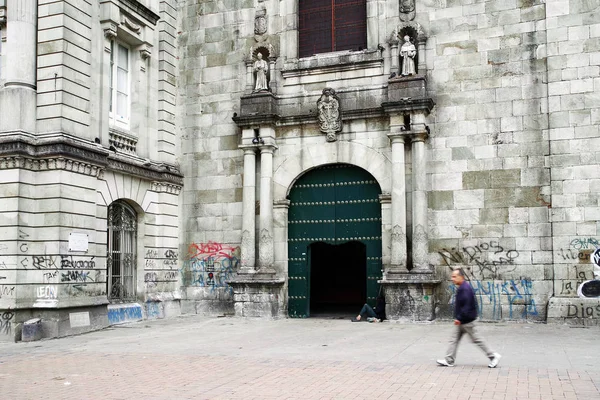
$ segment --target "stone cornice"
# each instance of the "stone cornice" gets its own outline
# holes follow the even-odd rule
[[[183,186],[183,175],[172,165],[151,163],[141,159],[127,158],[95,144],[88,144],[82,141],[74,140],[67,137],[58,137],[43,141],[37,141],[30,136],[16,134],[0,138],[0,169],[22,168],[37,171],[56,169],[60,169],[88,175],[101,177],[102,170],[118,171],[157,183]],[[172,191],[172,189],[162,190],[159,191]]]
[[[388,102],[382,103],[382,107],[386,114],[393,114],[416,111],[425,111],[428,113],[432,110],[435,104],[432,98],[418,98],[416,99],[408,98],[401,101]]]
[[[140,15],[155,26],[160,18],[160,16],[145,6],[141,2],[134,0],[118,0],[119,5],[124,9],[135,15]]]

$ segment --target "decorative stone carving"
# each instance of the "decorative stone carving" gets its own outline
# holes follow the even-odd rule
[[[132,31],[138,34],[141,32],[141,25],[139,25],[130,20],[128,17],[124,16],[123,17],[121,24],[125,26],[131,30]]]
[[[64,170],[89,176],[97,177],[101,168],[95,165],[75,160],[68,159],[60,157],[56,158],[40,159],[34,159],[26,157],[15,156],[13,157],[4,157],[0,158],[0,170],[7,169],[12,169],[16,168],[35,171]]]
[[[151,191],[162,193],[167,193],[177,195],[179,195],[181,191],[182,187],[183,186],[159,182],[152,182],[151,187]]]
[[[392,265],[394,267],[405,267],[406,265],[407,248],[406,245],[406,235],[403,228],[399,225],[395,225],[392,230],[392,255],[391,253]]]
[[[274,259],[274,255],[273,240],[271,233],[266,228],[261,230],[260,236],[259,247],[259,264],[261,268],[266,268],[271,267],[272,260]]]
[[[151,57],[151,53],[150,46],[146,45],[142,45],[144,46],[140,49],[140,55],[143,60],[146,60],[150,58]]]
[[[255,15],[254,32],[257,35],[262,35],[266,34],[267,30],[267,20],[266,9],[262,8],[257,10]]]
[[[108,23],[103,26],[104,35],[107,39],[112,40],[116,38],[117,36],[117,25],[113,23]]]
[[[400,19],[405,22],[414,20],[414,19],[416,15],[416,9],[415,0],[400,0]]]
[[[136,154],[137,137],[132,136],[118,131],[110,130],[109,133],[109,144],[122,151],[129,154]]]
[[[321,96],[317,102],[318,114],[318,120],[321,132],[325,133],[327,136],[327,142],[337,141],[336,134],[342,130],[342,118],[339,98],[336,94],[334,89],[330,88],[325,88],[323,91]]]
[[[413,240],[413,267],[419,269],[424,269],[429,266],[427,265],[428,257],[428,236],[425,230],[423,225],[420,224],[415,227],[412,240]]]
[[[268,91],[268,80],[269,66],[267,62],[263,58],[263,54],[259,51],[256,56],[257,58],[253,65],[253,71],[255,72],[256,76],[254,92]]]
[[[415,61],[415,56],[417,55],[417,51],[415,45],[411,41],[410,36],[406,35],[404,37],[404,43],[401,48],[400,53],[402,60],[402,67],[401,72],[402,76],[414,75],[416,74]]]
[[[255,244],[254,238],[250,231],[246,229],[242,232],[241,245],[241,251],[242,249],[241,255],[242,259],[241,260],[241,267],[248,269],[254,267],[254,260],[249,258],[254,258],[255,254],[254,250]]]

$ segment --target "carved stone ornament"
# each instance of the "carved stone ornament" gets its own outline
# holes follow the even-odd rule
[[[103,26],[104,35],[107,39],[111,40],[116,38],[117,36],[117,25],[112,23],[110,23]]]
[[[261,230],[260,236],[259,249],[259,263],[261,268],[270,267],[274,257],[273,239],[271,233],[266,228]]]
[[[320,131],[326,134],[328,143],[329,142],[337,141],[336,134],[342,130],[342,118],[339,98],[336,94],[334,89],[330,88],[325,88],[323,91],[321,96],[317,102],[318,116]]]
[[[392,252],[391,257],[393,266],[398,266],[405,267],[406,265],[407,252],[406,235],[403,228],[399,225],[395,225],[392,230]]]
[[[414,20],[414,19],[416,15],[416,11],[415,0],[400,0],[400,19],[405,22]]]
[[[254,263],[255,251],[254,253],[255,243],[254,236],[247,229],[242,232],[241,247],[241,263],[242,268],[248,268],[253,267]]]
[[[423,225],[419,224],[415,228],[413,236],[413,263],[415,268],[420,269],[426,269],[428,266],[428,237]]]
[[[142,28],[141,25],[139,25],[135,23],[127,17],[125,16],[123,16],[121,24],[127,27],[128,28],[132,31],[138,34],[140,33]]]
[[[267,31],[267,20],[266,9],[258,9],[256,12],[255,18],[254,29],[254,33],[257,35],[264,35]]]

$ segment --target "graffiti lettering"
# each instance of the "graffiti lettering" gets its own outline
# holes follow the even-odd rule
[[[62,273],[61,276],[61,282],[84,282],[88,281],[88,280],[93,282],[93,278],[89,275],[89,271],[67,271],[66,273]]]
[[[58,271],[53,271],[55,272],[48,272],[43,274],[43,277],[44,281],[48,282],[48,284],[50,280],[54,278],[58,275]]]
[[[154,272],[148,272],[150,273],[146,273],[144,277],[144,281],[146,282],[149,287],[153,287],[157,285],[158,277],[158,275]]]
[[[582,302],[580,305],[570,304],[569,303],[568,308],[567,317],[572,318],[600,318],[600,305],[592,306],[585,306]]]
[[[188,260],[182,269],[184,280],[193,286],[216,288],[224,288],[232,294],[232,288],[226,282],[238,268],[240,261],[239,254],[240,248],[228,246],[213,242],[209,242],[205,244],[193,244],[188,247]]]
[[[477,298],[479,316],[481,316],[485,309],[487,315],[492,319],[497,320],[504,318],[512,319],[521,318],[525,318],[528,316],[537,316],[538,312],[532,292],[532,282],[528,279],[521,279],[519,280],[497,281],[489,281],[483,282],[479,280],[471,281],[469,283],[473,289]],[[451,303],[453,305],[456,288],[454,284],[449,284],[449,290],[452,294]],[[502,315],[502,304],[508,305],[508,315]],[[514,310],[515,306],[524,306],[519,315]]]
[[[579,238],[573,239],[570,243],[570,247],[571,247],[577,250],[586,249],[595,249],[595,248],[600,246],[600,242],[595,238],[589,237],[587,238]]]
[[[154,258],[158,258],[158,251],[155,249],[147,249],[146,251],[145,258],[151,259]]]
[[[467,246],[458,251],[456,248],[448,249],[445,248],[438,252],[441,257],[444,264],[450,268],[457,264],[462,265],[470,265],[478,267],[477,271],[473,270],[473,275],[478,274],[477,278],[484,280],[497,278],[499,266],[510,265],[514,265],[516,260],[519,256],[519,252],[513,249],[507,250],[502,247],[497,241],[491,241],[489,242],[483,242],[475,246]]]
[[[55,257],[51,256],[42,255],[40,256],[32,256],[32,264],[34,268],[39,269],[55,269],[57,268],[56,264],[56,260]]]
[[[14,316],[14,313],[10,311],[6,311],[0,315],[0,333],[7,335],[11,334],[11,321]]]
[[[94,260],[95,256],[93,256],[88,260],[74,260],[73,256],[67,255],[61,255],[61,269],[68,269],[72,268],[79,269],[95,269],[95,262]]]
[[[12,286],[0,285],[0,299],[3,297],[13,297],[14,295],[15,290],[15,286]]]
[[[558,254],[562,259],[564,261],[573,260],[581,262],[588,262],[590,259],[591,250],[589,251],[584,250],[582,251],[570,249],[559,249]]]
[[[57,287],[55,286],[42,286],[37,288],[37,296],[38,298],[47,299],[56,299],[57,297]]]

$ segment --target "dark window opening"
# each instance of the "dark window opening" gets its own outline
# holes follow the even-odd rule
[[[321,53],[348,50],[360,50],[367,47],[366,0],[300,0],[299,11],[299,57],[306,57]]]

